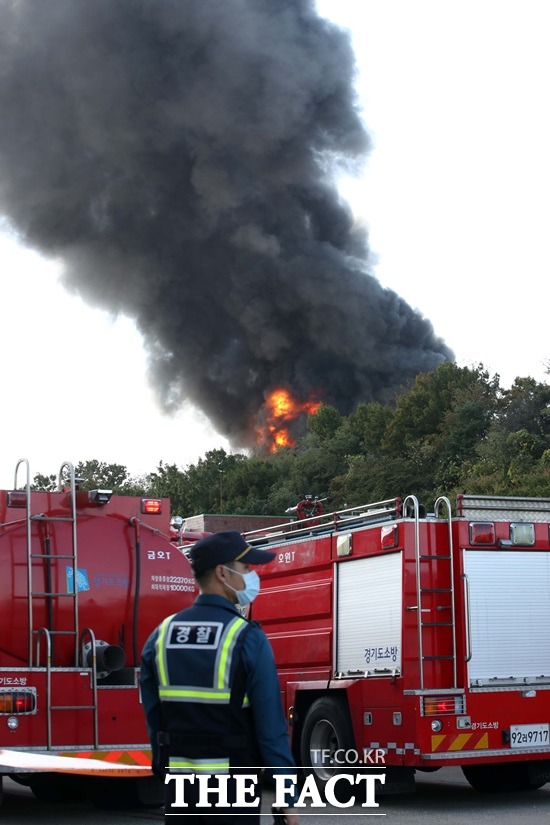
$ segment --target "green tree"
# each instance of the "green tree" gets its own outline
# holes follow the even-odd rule
[[[186,474],[174,464],[165,464],[161,461],[154,472],[150,473],[147,477],[147,486],[148,494],[155,497],[166,497],[170,498],[171,508],[172,515],[191,515],[188,509],[189,505],[186,486]]]
[[[31,490],[36,491],[52,492],[57,490],[58,486],[58,480],[57,476],[53,474],[49,475],[45,475],[39,473],[35,475],[31,485]]]
[[[82,489],[108,489],[117,494],[128,495],[138,495],[143,494],[145,488],[143,479],[132,478],[124,465],[99,461],[92,459],[78,462],[75,466],[75,478],[84,479],[80,484]]]
[[[496,405],[496,410],[485,438],[478,440],[469,459],[464,461],[460,473],[460,481],[463,489],[477,493],[501,495],[548,496],[550,492],[549,471],[546,455],[550,448],[550,423],[549,419],[550,387],[546,384],[541,384],[529,377],[516,379],[512,387],[503,392]]]
[[[184,473],[185,479],[185,496],[183,510],[180,515],[185,516],[203,513],[213,513],[228,512],[225,491],[229,475],[232,470],[241,460],[241,456],[228,454],[224,449],[216,449],[206,453],[204,458],[200,458],[197,463],[189,466]]]
[[[496,418],[499,426],[509,432],[524,430],[546,439],[550,437],[550,386],[536,381],[530,377],[516,378],[514,383],[510,389],[503,392],[499,405]]]
[[[385,448],[392,451],[407,450],[409,445],[423,439],[428,439],[440,432],[447,414],[455,408],[457,396],[459,399],[465,391],[471,390],[472,386],[480,382],[488,387],[498,388],[498,375],[491,381],[483,366],[479,365],[476,369],[458,367],[454,362],[446,361],[431,373],[419,373],[412,387],[397,398],[395,414],[388,426],[384,442]]]
[[[108,489],[117,494],[128,495],[143,495],[146,488],[146,482],[144,478],[135,478],[130,476],[127,469],[124,465],[99,461],[92,459],[78,462],[74,467],[75,479],[80,479],[79,484],[80,488],[85,490],[98,489]],[[46,491],[56,491],[58,487],[58,476],[53,474],[47,475],[37,473],[34,478],[30,489]],[[70,474],[68,466],[63,469],[61,483],[67,485],[70,481]]]
[[[124,465],[89,460],[77,463],[76,474],[85,478],[84,488],[101,487],[125,494],[169,496],[173,513],[184,517],[202,513],[282,514],[306,493],[331,496],[330,509],[349,507],[413,493],[429,506],[440,493],[452,496],[457,492],[504,495],[550,496],[550,386],[530,378],[517,378],[509,390],[500,389],[498,376],[491,378],[481,364],[474,368],[462,368],[449,361],[430,373],[418,375],[414,383],[397,397],[394,404],[360,403],[352,414],[343,417],[333,406],[325,405],[307,419],[306,432],[292,449],[282,449],[273,454],[232,455],[221,449],[211,451],[185,469],[162,463],[144,478],[132,478]],[[32,489],[57,490],[57,477],[39,474],[34,477]]]
[[[281,480],[276,463],[268,458],[263,459],[258,456],[247,457],[239,456],[237,461],[224,475],[224,482],[225,510],[232,513],[257,515],[268,514],[269,510],[268,501],[271,490]]]
[[[340,413],[334,407],[327,405],[322,405],[315,414],[310,415],[307,420],[307,431],[314,434],[321,443],[327,442],[334,438],[337,431],[342,425],[344,420]]]
[[[476,368],[461,368],[452,362],[445,362],[433,372],[419,374],[412,387],[397,399],[395,413],[388,425],[381,447],[386,459],[384,473],[393,486],[389,489],[413,494],[428,500],[446,490],[459,478],[461,464],[488,429],[499,393],[499,380],[497,375],[492,380],[481,364]]]
[[[292,477],[292,470],[295,460],[295,451],[282,450],[269,457],[268,461],[275,468],[275,478],[267,498],[265,514],[274,515],[284,515],[287,508],[294,506],[300,499],[303,492],[299,487],[295,486]]]
[[[379,451],[388,428],[394,416],[394,409],[376,402],[360,403],[355,412],[348,417],[346,424],[357,437],[360,450],[367,454]]]

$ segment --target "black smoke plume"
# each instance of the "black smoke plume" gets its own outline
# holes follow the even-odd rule
[[[313,0],[0,0],[0,209],[25,243],[66,262],[65,284],[94,304],[134,318],[150,354],[150,376],[165,406],[176,407],[189,398],[234,445],[245,446],[253,439],[255,419],[268,390],[282,384],[301,397],[317,396],[348,414],[358,400],[387,399],[408,379],[452,356],[429,322],[374,278],[366,237],[336,189],[337,171],[361,162],[370,146],[354,93],[354,58],[348,34],[318,16]]]

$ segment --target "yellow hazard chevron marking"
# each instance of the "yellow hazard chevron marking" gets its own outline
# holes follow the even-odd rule
[[[468,749],[486,749],[489,747],[488,734],[461,733],[454,735],[432,735],[431,742],[432,752],[439,751],[458,751]]]
[[[462,750],[467,743],[468,743],[471,738],[472,734],[459,734],[452,742],[449,747],[450,751]]]

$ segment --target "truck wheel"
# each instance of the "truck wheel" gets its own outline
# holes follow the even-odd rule
[[[89,789],[90,800],[95,807],[102,810],[110,810],[156,808],[161,807],[164,803],[164,787],[159,779],[155,776],[122,778],[116,777],[94,777]]]
[[[355,752],[355,743],[349,711],[344,703],[334,698],[320,698],[313,703],[306,715],[301,737],[301,762],[304,769],[313,768],[305,773],[313,773],[316,783],[322,790],[329,779],[339,772],[354,773],[353,764],[346,764],[346,751]],[[340,797],[343,792],[342,783],[337,783],[334,788],[340,802],[348,800]],[[348,797],[354,790],[347,785],[346,789]]]
[[[62,802],[68,800],[77,800],[85,798],[86,790],[86,779],[78,775],[74,775],[57,773],[53,774],[43,773],[41,774],[30,774],[27,784],[30,788],[35,798],[42,802],[51,803]]]
[[[462,770],[466,779],[475,790],[488,793],[501,792],[513,792],[540,789],[547,781],[538,781],[530,776],[529,762],[521,763],[502,763],[462,766]]]

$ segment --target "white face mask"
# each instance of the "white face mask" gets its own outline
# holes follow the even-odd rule
[[[226,586],[235,592],[237,596],[238,604],[244,606],[251,604],[260,591],[260,580],[256,571],[250,571],[243,574],[224,565],[224,569],[241,576],[245,585],[244,589],[238,590],[226,582]]]

